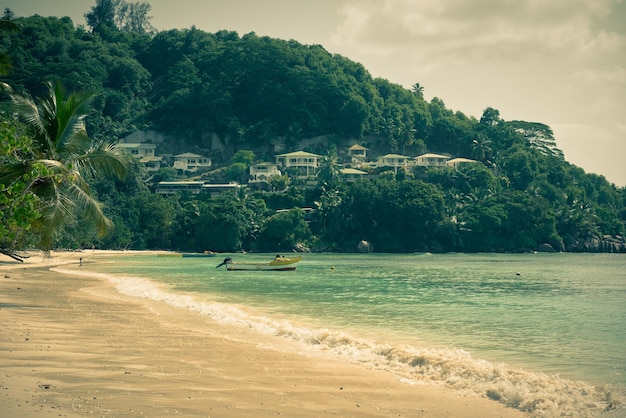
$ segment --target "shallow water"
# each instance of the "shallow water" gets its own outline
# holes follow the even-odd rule
[[[124,256],[124,263],[95,263],[89,270],[104,273],[125,293],[140,297],[156,298],[184,308],[197,310],[216,320],[241,324],[267,335],[278,336],[300,342],[312,351],[341,356],[369,367],[392,371],[408,382],[430,381],[460,389],[477,391],[508,404],[529,404],[528,411],[549,411],[567,397],[575,411],[577,402],[589,404],[590,385],[610,384],[622,391],[626,380],[626,256],[610,254],[418,254],[404,255],[308,254],[293,272],[240,272],[214,268],[226,255],[241,261],[268,261],[273,254],[226,254],[213,258],[182,258],[147,256]],[[154,282],[166,284],[168,290],[155,293]],[[536,398],[538,388],[545,392]]]

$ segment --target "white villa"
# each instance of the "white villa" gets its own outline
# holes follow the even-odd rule
[[[162,181],[157,184],[156,193],[159,194],[171,194],[184,192],[196,194],[200,193],[202,189],[204,183],[200,181]]]
[[[146,171],[150,173],[158,171],[161,167],[162,159],[162,157],[154,156],[156,157],[144,157],[139,160],[140,163],[145,167]]]
[[[414,158],[414,166],[433,167],[446,167],[446,164],[450,157],[442,155],[428,153],[430,154],[425,154],[418,156]]]
[[[453,168],[457,170],[459,166],[463,164],[476,163],[479,161],[465,158],[453,158],[455,159],[448,160],[447,163],[448,166]]]
[[[340,170],[341,178],[345,181],[349,183],[354,182],[363,178],[368,175],[368,173],[364,171],[352,168],[343,168],[341,169]]]
[[[156,144],[147,143],[118,143],[117,146],[134,157],[138,159],[149,157],[155,157]]]
[[[395,173],[397,173],[398,168],[406,168],[409,157],[403,155],[393,154],[386,154],[388,155],[381,156],[377,158],[377,167],[388,167],[393,168]]]
[[[311,153],[303,151],[298,151],[290,153],[282,154],[276,156],[276,165],[281,168],[297,168],[299,176],[309,177],[316,174],[318,169],[321,156]]]
[[[276,164],[264,162],[265,163],[260,163],[250,166],[250,178],[249,182],[253,183],[256,182],[267,182],[271,176],[281,176],[282,174],[278,168]]]
[[[182,153],[174,156],[174,168],[183,172],[193,172],[204,171],[209,170],[212,164],[211,159],[198,154],[190,153]]]
[[[361,163],[366,161],[367,157],[367,151],[368,149],[360,145],[356,144],[348,148],[347,155],[350,159],[352,163]]]
[[[213,197],[225,191],[239,189],[241,186],[237,183],[216,184],[206,183],[202,181],[163,181],[158,183],[156,190],[156,194],[163,194],[188,193],[196,194],[203,193],[209,193],[211,197]]]

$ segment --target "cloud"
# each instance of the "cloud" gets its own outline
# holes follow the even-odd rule
[[[616,65],[611,68],[591,69],[592,68],[582,69],[574,72],[572,77],[576,81],[592,84],[610,84],[614,85],[619,84],[626,84],[626,68]]]
[[[343,20],[336,30],[333,40],[334,44],[364,49],[381,56],[411,49],[424,56],[436,54],[452,56],[462,59],[468,57],[496,60],[500,58],[521,60],[546,56],[561,52],[583,55],[614,51],[624,46],[624,33],[599,28],[597,23],[608,16],[617,3],[613,0],[439,0],[435,2],[426,2],[419,0],[346,0],[341,11]]]

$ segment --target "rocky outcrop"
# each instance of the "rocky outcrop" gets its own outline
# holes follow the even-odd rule
[[[298,243],[294,246],[293,251],[293,252],[306,253],[310,253],[311,251],[311,249],[303,244],[299,243]]]
[[[626,239],[622,236],[615,236],[606,235],[602,236],[590,236],[586,238],[576,239],[571,239],[569,244],[565,251],[572,252],[608,253],[626,253]]]
[[[537,249],[538,252],[547,252],[552,253],[557,251],[549,244],[545,243],[543,244],[541,244]]]

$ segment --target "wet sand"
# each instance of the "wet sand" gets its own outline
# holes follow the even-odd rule
[[[0,417],[58,416],[63,417],[101,416],[192,417],[250,417],[276,415],[292,417],[525,417],[529,416],[488,399],[457,393],[445,387],[402,383],[394,374],[367,369],[355,364],[310,357],[293,350],[277,350],[264,343],[253,331],[214,322],[210,318],[153,301],[133,299],[119,294],[109,281],[57,273],[49,269],[56,264],[65,264],[64,268],[89,270],[89,266],[101,256],[111,257],[111,252],[86,251],[73,253],[54,253],[46,261],[39,255],[33,255],[23,264],[0,255]],[[119,253],[121,261],[126,253]]]

